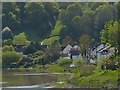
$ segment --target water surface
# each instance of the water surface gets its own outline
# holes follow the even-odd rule
[[[37,87],[42,88],[53,88],[56,86],[50,86],[52,82],[53,83],[63,82],[69,79],[71,75],[70,73],[44,73],[32,71],[16,71],[6,70],[8,71],[3,71],[2,76],[2,87],[11,88],[39,88]]]

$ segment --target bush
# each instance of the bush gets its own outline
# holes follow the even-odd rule
[[[42,64],[40,65],[44,64],[44,60],[42,56],[38,56],[40,57],[35,58],[33,62],[35,64]]]
[[[72,60],[70,59],[63,58],[59,59],[57,63],[59,64],[57,65],[64,66],[69,66],[72,62]]]
[[[49,72],[64,72],[64,68],[63,68],[58,65],[52,65],[48,67],[47,70]]]
[[[40,51],[35,52],[34,55],[44,55],[44,52],[39,50]]]
[[[75,59],[73,62],[76,67],[81,68],[83,65],[83,58],[77,58],[79,59]]]
[[[120,57],[118,56],[115,57],[114,55],[106,58],[104,58],[98,61],[98,67],[101,71],[102,68],[102,70],[107,69],[111,69],[111,70],[119,68],[118,61],[119,63]]]
[[[7,51],[14,51],[14,49],[12,45],[8,46],[9,45],[5,45],[2,49],[2,51],[3,53]]]
[[[29,45],[30,43],[30,42],[27,38],[26,34],[23,32],[24,33],[19,33],[19,34],[14,36],[13,41],[14,44],[18,44]]]
[[[120,56],[116,56],[115,58],[115,62],[120,62]]]
[[[83,76],[87,76],[93,73],[93,72],[96,68],[96,66],[94,65],[84,65],[81,70],[81,75]]]
[[[21,59],[22,55],[17,53],[13,51],[7,51],[3,53],[2,56],[2,64],[3,68],[10,68],[10,65],[13,63],[17,62]]]
[[[13,40],[11,39],[6,39],[3,41],[3,45],[12,45],[13,44]]]
[[[98,68],[100,71],[101,69],[101,67],[104,68],[103,66],[106,64],[104,63],[108,61],[108,58],[103,58],[97,62]]]

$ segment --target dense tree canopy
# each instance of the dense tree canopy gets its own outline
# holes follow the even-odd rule
[[[27,33],[29,38],[34,40],[41,41],[46,38],[57,35],[58,36],[60,37],[60,40],[62,43],[66,36],[69,36],[73,41],[77,41],[78,42],[80,37],[85,34],[89,35],[97,42],[101,41],[100,40],[99,35],[100,37],[100,32],[104,27],[105,23],[111,20],[117,20],[117,17],[119,17],[119,10],[117,13],[117,9],[119,9],[119,3],[105,3],[99,2],[85,3],[79,2],[81,3],[76,2],[68,3],[60,3],[54,2],[49,3],[43,2],[25,2],[21,3],[17,2],[10,2],[8,3],[3,3],[3,11],[2,15],[3,21],[3,28],[6,26],[10,27],[12,30],[14,34],[22,32],[23,32]]]
[[[2,28],[3,50],[2,48],[3,54],[3,66],[4,68],[8,68],[12,65],[17,65],[21,67],[22,66],[25,68],[33,68],[40,65],[49,64],[56,62],[62,56],[60,51],[69,44],[72,46],[76,45],[76,44],[80,46],[80,51],[79,53],[86,57],[89,56],[89,51],[94,49],[98,44],[102,43],[106,44],[107,43],[114,47],[119,51],[120,51],[120,44],[118,36],[119,33],[120,35],[120,31],[118,28],[120,25],[120,23],[118,19],[120,19],[119,11],[120,7],[120,2],[116,3],[112,2],[113,3],[107,2],[94,2],[90,3],[86,2],[68,2],[70,3],[64,2],[18,2],[4,2],[2,7]],[[65,60],[59,63],[66,64],[71,64],[71,61]],[[77,67],[81,67],[78,65],[81,65],[82,61],[77,59],[76,63],[78,63]],[[22,55],[17,53],[18,51],[24,55]],[[19,49],[21,50],[16,50]]]
[[[13,39],[13,43],[16,44],[28,45],[30,42],[27,38],[25,33],[23,33],[25,32],[21,33],[17,35],[15,35]]]
[[[120,48],[120,43],[119,39],[120,29],[119,31],[120,22],[118,21],[111,21],[107,23],[106,24],[104,28],[101,33],[101,39],[102,43],[108,43],[117,48],[119,52]]]
[[[20,12],[20,10],[15,2],[10,2],[12,3],[3,3],[2,10],[2,21],[3,25],[2,23],[3,27],[8,26],[11,28],[13,28],[17,29],[17,27],[20,23],[19,10]]]
[[[86,56],[86,54],[90,46],[91,37],[88,35],[82,35],[80,38],[79,42],[80,44],[81,53]]]

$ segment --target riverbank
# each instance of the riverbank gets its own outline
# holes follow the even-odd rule
[[[89,69],[89,73],[86,69],[84,72],[84,73],[78,68],[63,67],[58,65],[59,64],[52,64],[54,65],[41,66],[40,65],[38,69],[38,67],[36,68],[28,68],[24,69],[26,68],[10,69],[14,71],[27,72],[32,72],[34,74],[36,72],[42,73],[46,73],[50,75],[50,73],[61,73],[65,76],[66,74],[64,73],[69,73],[70,75],[70,77],[66,80],[62,80],[62,79],[56,82],[52,82],[48,85],[58,87],[60,88],[63,87],[65,88],[70,87],[79,87],[83,88],[87,87],[90,88],[96,88],[100,87],[100,88],[104,87],[111,88],[117,88],[118,86],[118,82],[120,82],[120,79],[118,75],[119,75],[119,70],[100,70],[96,69],[91,71]],[[88,66],[91,67],[91,66],[92,65]],[[61,75],[60,77],[62,77]]]
[[[82,87],[91,87],[89,88],[93,87],[95,88],[99,87],[103,87],[114,88],[118,87],[118,83],[120,82],[120,79],[118,75],[119,75],[118,72],[120,71],[116,70],[114,71],[108,70],[104,70],[106,71],[95,71],[91,74],[87,76],[77,76],[76,74],[76,77],[74,77],[69,80],[68,79],[68,83],[70,83],[77,86]]]

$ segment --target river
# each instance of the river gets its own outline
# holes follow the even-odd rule
[[[9,70],[5,70],[7,71],[3,71],[2,74],[2,81],[1,83],[3,88],[6,88],[5,90],[7,90],[7,88],[56,88],[58,87],[54,86],[54,84],[65,84],[63,83],[71,77],[71,73],[43,73],[35,71],[21,71]],[[5,89],[1,89],[3,90]],[[10,89],[12,90],[14,89]]]

